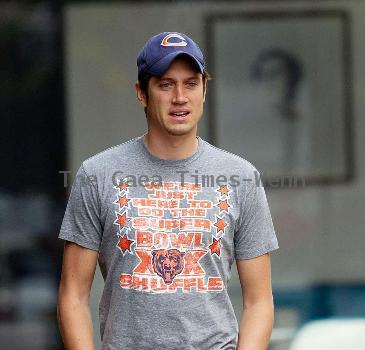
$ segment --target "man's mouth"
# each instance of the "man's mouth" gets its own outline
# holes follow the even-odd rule
[[[169,115],[175,118],[182,119],[186,118],[189,114],[191,112],[186,111],[183,111],[179,112],[173,112],[169,113]]]

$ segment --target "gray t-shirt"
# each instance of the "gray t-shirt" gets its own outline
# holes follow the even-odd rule
[[[231,275],[231,266],[235,259],[250,259],[275,250],[278,246],[264,190],[259,184],[259,175],[254,167],[244,159],[215,147],[198,137],[198,150],[191,156],[182,160],[162,160],[151,154],[144,144],[142,135],[127,142],[104,151],[84,161],[78,171],[72,188],[59,237],[100,252],[98,260],[105,284],[100,306],[102,350],[142,349],[219,350],[236,349],[238,330],[238,324],[226,288]]]

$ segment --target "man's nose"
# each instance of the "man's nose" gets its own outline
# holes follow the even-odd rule
[[[185,92],[183,86],[180,85],[176,85],[175,88],[173,100],[173,103],[178,104],[183,104],[187,102],[187,98],[185,94]]]

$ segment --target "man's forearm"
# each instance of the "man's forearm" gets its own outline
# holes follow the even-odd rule
[[[70,300],[66,297],[60,298],[57,310],[58,312],[58,318],[60,329],[64,344],[66,350],[94,350],[93,328],[91,315],[89,305],[80,301]]]
[[[241,319],[240,326],[237,350],[266,350],[268,347],[273,327],[274,311],[272,300],[260,302],[244,308]]]

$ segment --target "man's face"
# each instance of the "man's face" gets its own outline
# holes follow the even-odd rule
[[[147,108],[147,120],[149,128],[149,132],[155,136],[163,137],[170,135],[176,136],[181,135],[196,135],[197,131],[197,125],[202,116],[205,97],[205,90],[203,83],[202,74],[198,73],[191,65],[187,59],[181,58],[176,58],[162,77],[151,77],[148,84],[148,99],[137,84],[137,95],[142,105]]]

